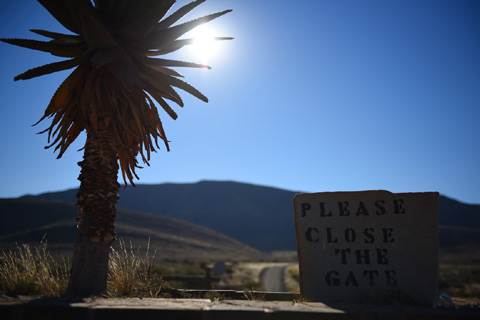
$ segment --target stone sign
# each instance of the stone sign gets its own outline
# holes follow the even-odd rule
[[[439,196],[438,192],[418,193],[400,193],[396,194],[386,191],[377,191],[308,193],[296,195],[294,199],[295,222],[300,273],[300,286],[303,297],[309,301],[365,303],[412,303],[431,304],[436,297],[438,281],[438,204]]]

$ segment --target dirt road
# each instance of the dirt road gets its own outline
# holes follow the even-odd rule
[[[272,292],[286,292],[285,282],[284,275],[285,270],[287,267],[287,265],[283,265],[281,266],[277,266],[267,267],[262,270],[260,275],[260,279],[262,283],[262,290]]]

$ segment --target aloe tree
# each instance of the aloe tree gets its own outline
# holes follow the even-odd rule
[[[201,64],[165,59],[160,57],[192,43],[194,39],[179,39],[182,35],[196,27],[223,15],[232,10],[211,14],[188,22],[176,24],[178,20],[206,0],[198,0],[184,6],[167,16],[175,0],[93,0],[38,0],[72,35],[41,30],[30,30],[51,40],[47,41],[20,39],[0,39],[10,44],[51,53],[52,55],[68,59],[35,68],[16,76],[13,80],[24,80],[67,69],[75,68],[55,92],[40,121],[50,118],[52,123],[44,132],[48,133],[48,147],[54,147],[59,159],[75,139],[85,130],[86,136],[83,161],[79,162],[81,168],[79,190],[77,195],[78,215],[78,226],[74,249],[72,270],[68,290],[68,295],[85,296],[102,293],[106,290],[107,270],[110,246],[116,239],[114,224],[119,187],[117,174],[120,168],[125,185],[138,177],[134,170],[138,168],[137,155],[148,165],[151,152],[159,148],[158,142],[162,141],[168,151],[169,145],[157,109],[158,104],[171,118],[176,119],[177,115],[165,100],[184,106],[182,100],[174,88],[179,88],[206,102],[207,98],[194,87],[180,79],[182,75],[170,67],[211,68]],[[232,38],[216,38],[225,41]]]

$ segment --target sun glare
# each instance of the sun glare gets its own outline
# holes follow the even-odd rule
[[[204,64],[208,64],[217,54],[219,45],[219,41],[215,41],[215,37],[216,35],[214,31],[203,25],[193,30],[191,35],[193,39],[195,39],[193,44],[191,47],[196,58],[200,63]]]

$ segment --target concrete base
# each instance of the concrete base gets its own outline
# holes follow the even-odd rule
[[[382,319],[439,319],[480,318],[480,309],[460,310],[443,310],[410,306],[393,306],[334,304],[328,305],[321,303],[285,301],[231,300],[212,301],[208,299],[174,299],[130,298],[126,299],[106,298],[73,299],[62,298],[26,298],[22,299],[5,299],[0,302],[0,319],[89,319],[93,320],[108,319],[124,320],[139,319],[196,319],[200,320],[211,319],[246,319],[250,320],[261,319]]]

